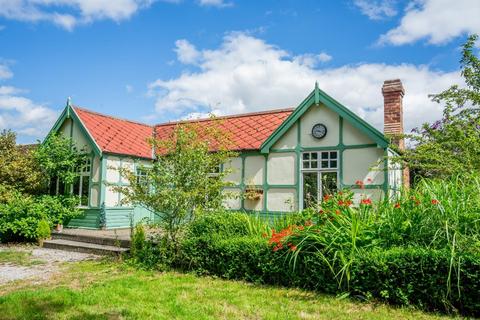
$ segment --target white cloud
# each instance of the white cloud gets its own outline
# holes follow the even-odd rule
[[[88,23],[98,20],[107,19],[118,21],[124,20],[129,18],[139,10],[149,6],[156,0],[56,0],[0,0],[0,16],[10,19],[29,22],[50,21],[68,30],[72,30],[76,25]]]
[[[233,3],[231,2],[227,2],[224,0],[199,0],[199,4],[202,6],[207,6],[220,7],[228,7],[233,5]]]
[[[426,39],[430,44],[442,44],[464,34],[475,33],[480,33],[480,0],[416,0],[410,2],[406,9],[405,14],[400,21],[400,25],[380,37],[379,43],[386,43],[396,45],[402,45],[415,42],[422,39]]]
[[[406,128],[410,129],[426,121],[433,121],[441,116],[442,107],[430,101],[427,94],[440,92],[455,83],[461,83],[459,72],[445,72],[435,71],[426,66],[418,66],[410,64],[390,65],[378,63],[366,63],[335,68],[317,68],[310,63],[262,40],[242,33],[235,33],[225,36],[223,44],[217,49],[199,51],[199,58],[196,66],[200,71],[183,73],[179,77],[167,80],[160,79],[150,84],[150,92],[156,96],[156,111],[164,120],[211,112],[220,115],[231,114],[292,106],[297,106],[312,90],[316,79],[322,89],[381,130],[383,125],[383,100],[381,89],[384,80],[399,78],[403,81],[406,91],[404,102]]]
[[[42,104],[36,103],[21,95],[26,91],[12,86],[0,86],[0,130],[7,129],[11,129],[20,134],[20,138],[27,138],[28,141],[43,138],[58,116],[57,112]],[[2,65],[0,65],[1,70]]]
[[[12,77],[13,75],[13,74],[10,70],[8,66],[3,64],[0,64],[0,80],[8,79]]]
[[[126,92],[128,93],[132,93],[134,89],[132,85],[127,84],[125,87]]]
[[[305,54],[296,56],[294,59],[298,64],[303,65],[310,67],[314,67],[321,63],[324,63],[330,61],[333,57],[328,54],[324,52],[323,52],[319,54]]]
[[[180,39],[182,40],[178,40],[175,42],[176,48],[173,50],[175,51],[177,55],[177,59],[181,62],[187,64],[195,64],[200,56],[200,54],[197,50],[194,45],[193,45],[185,39]]]
[[[396,0],[354,0],[354,4],[359,8],[362,13],[368,17],[373,20],[378,20],[390,17],[397,15],[397,11],[395,6]]]

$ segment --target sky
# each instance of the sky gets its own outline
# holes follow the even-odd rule
[[[11,129],[18,132],[18,143],[30,143],[44,138],[70,98],[73,104],[95,111],[151,124],[174,120],[201,117],[211,113],[225,115],[296,106],[312,91],[316,80],[323,90],[380,130],[383,126],[383,101],[381,89],[384,80],[400,78],[405,86],[404,111],[406,131],[441,117],[442,105],[431,102],[428,95],[440,92],[453,84],[463,84],[459,69],[460,50],[468,35],[480,32],[480,0],[179,0],[0,0],[0,129]]]

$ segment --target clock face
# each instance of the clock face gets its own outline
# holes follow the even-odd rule
[[[315,124],[312,129],[312,136],[318,139],[320,139],[326,136],[327,132],[327,129],[325,125],[323,124]]]

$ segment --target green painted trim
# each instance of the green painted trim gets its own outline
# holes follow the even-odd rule
[[[291,153],[296,151],[295,147],[294,149],[272,149],[268,152],[271,153]]]
[[[357,190],[367,189],[365,190],[372,189],[377,189],[384,190],[384,184],[373,184],[363,185],[363,187],[361,187],[357,185],[353,184],[355,185],[344,185],[344,189]]]
[[[273,133],[270,137],[266,139],[260,148],[262,153],[268,153],[270,149],[290,127],[294,125],[299,119],[312,105],[316,105],[317,95],[318,93],[318,101],[336,113],[341,117],[346,119],[355,127],[368,136],[377,144],[381,147],[387,147],[389,143],[385,136],[365,121],[320,89],[316,87],[313,92],[309,94],[306,98]]]
[[[339,176],[338,186],[339,190],[343,189],[344,188],[343,177],[343,153],[345,149],[345,145],[343,143],[343,132],[344,128],[343,123],[343,117],[339,116],[339,146],[338,144],[339,149],[338,153],[339,161],[339,169],[338,178]]]
[[[385,148],[384,151],[384,180],[383,184],[384,196],[387,200],[388,199],[390,198],[388,192],[389,183],[388,182],[388,174],[389,170],[388,163],[388,148]]]
[[[44,141],[51,135],[57,132],[59,132],[58,131],[65,120],[65,119],[69,118],[69,109],[68,104],[63,110],[59,117],[56,121],[53,126],[48,133]]]
[[[244,207],[245,203],[245,198],[244,200],[243,195],[245,191],[245,159],[247,155],[242,153],[240,156],[241,158],[241,181],[239,187],[240,185],[241,192],[241,196],[240,201],[241,199],[241,204],[240,208],[242,209],[246,208]]]
[[[300,184],[301,180],[300,178],[301,172],[301,164],[300,166],[301,160],[301,122],[299,117],[299,121],[297,123],[297,141],[295,149],[296,159],[295,165],[296,165],[295,169],[296,175],[295,173],[296,197],[297,201],[296,205],[296,209],[299,210],[301,206],[303,194],[303,189]]]
[[[269,186],[267,179],[268,179],[268,154],[265,154],[264,157],[264,162],[263,181],[263,191],[264,189],[263,196],[263,204],[262,211],[267,212],[267,205],[268,201],[267,201]]]
[[[269,185],[269,189],[295,189],[297,188],[297,184],[290,185],[286,184],[279,184],[275,185]]]
[[[85,134],[92,147],[92,148],[98,156],[101,156],[102,152],[100,148],[86,127],[83,123],[80,118],[72,107],[68,107],[71,109],[72,119],[77,122],[80,126],[80,130]]]
[[[314,92],[312,92],[300,104],[287,118],[262,144],[260,148],[262,153],[268,153],[271,147],[279,140],[281,136],[286,133],[289,128],[296,123],[299,118],[303,115],[310,105],[314,104]]]

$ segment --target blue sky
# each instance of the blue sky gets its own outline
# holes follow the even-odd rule
[[[442,108],[430,102],[427,95],[443,90],[453,83],[462,83],[458,72],[459,48],[469,33],[480,32],[480,2],[476,0],[458,0],[453,8],[450,0],[341,0],[337,1],[291,0],[115,0],[0,0],[0,129],[13,129],[19,133],[19,143],[32,142],[45,136],[70,95],[75,104],[100,112],[149,123],[202,116],[208,113],[229,114],[297,105],[312,89],[316,80],[325,91],[380,129],[383,121],[381,87],[383,80],[399,77],[405,84],[405,121],[408,129],[439,116]]]

